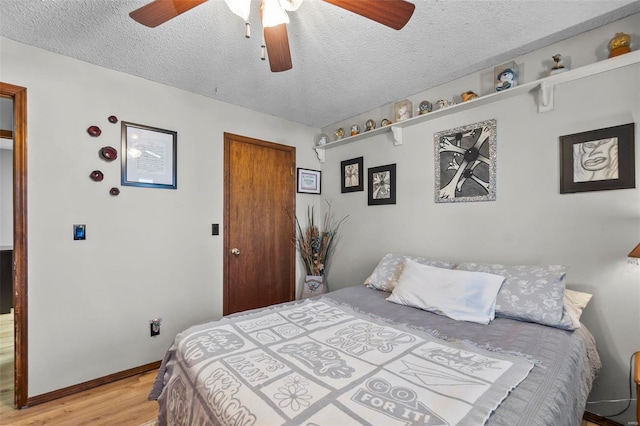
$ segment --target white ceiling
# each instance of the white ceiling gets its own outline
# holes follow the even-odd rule
[[[271,73],[268,63],[260,60],[261,35],[256,0],[250,18],[253,38],[245,39],[243,20],[230,12],[223,0],[211,0],[154,29],[145,27],[132,20],[127,14],[151,0],[0,0],[0,35],[8,38],[112,69],[297,122],[321,128],[484,68],[491,67],[520,55],[630,15],[640,12],[640,1],[636,0],[413,0],[416,5],[415,13],[403,30],[396,31],[319,0],[305,0],[298,11],[290,13],[291,22],[288,27],[293,69],[279,73]]]

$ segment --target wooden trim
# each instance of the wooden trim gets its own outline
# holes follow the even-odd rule
[[[102,377],[78,384],[33,397],[28,399],[28,405],[29,407],[47,402],[67,396],[71,395],[106,384],[143,373],[159,368],[161,364],[161,361],[156,361],[151,363]]]
[[[27,360],[28,350],[27,327],[28,309],[27,296],[28,292],[27,279],[27,88],[0,82],[0,97],[13,99],[14,126],[13,135],[13,207],[14,233],[13,237],[14,251],[13,286],[14,298],[14,402],[16,407],[21,408],[27,405],[28,391],[28,365]]]
[[[636,415],[638,424],[640,425],[640,351],[634,353],[634,379],[636,386]]]
[[[609,419],[600,416],[591,412],[585,411],[583,417],[583,419],[592,423],[602,426],[623,426],[621,424]]]
[[[0,138],[9,139],[13,139],[13,132],[10,130],[0,129]]]

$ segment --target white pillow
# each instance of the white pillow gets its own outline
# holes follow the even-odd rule
[[[580,292],[568,289],[565,289],[564,298],[564,307],[570,318],[572,325],[572,329],[581,328],[580,318],[584,309],[592,298],[592,295],[588,293]]]
[[[413,307],[444,315],[452,319],[487,324],[495,318],[495,306],[497,294],[505,278],[501,276],[487,273],[444,269],[421,264],[408,259],[396,285],[387,300],[399,304]]]
[[[387,292],[392,292],[401,274],[407,259],[410,259],[419,263],[441,268],[449,269],[453,269],[454,265],[453,263],[430,259],[422,257],[412,256],[394,253],[387,253],[380,261],[369,278],[368,276],[364,283],[368,287]]]

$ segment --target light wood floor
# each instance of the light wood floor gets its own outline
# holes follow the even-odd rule
[[[138,426],[156,419],[158,411],[157,402],[146,400],[152,386],[157,370],[152,371],[105,385],[53,401],[20,410],[13,409],[13,314],[2,314],[0,318],[0,426],[53,425],[76,426],[86,425],[99,426]]]
[[[13,396],[14,365],[13,358],[14,356],[13,349],[14,330],[13,332],[14,322],[13,320],[14,316],[12,311],[10,314],[0,314],[0,407],[13,406]]]
[[[158,405],[156,401],[148,401],[147,397],[152,385],[157,370],[149,372],[108,384],[70,396],[46,403],[20,410],[16,410],[5,406],[0,407],[0,425],[60,425],[79,426],[83,425],[102,426],[138,426],[157,419]]]
[[[139,426],[156,420],[158,409],[157,402],[146,400],[157,371],[155,370],[85,391],[50,402],[19,410],[13,409],[13,314],[0,315],[0,360],[1,366],[0,379],[0,425],[5,426],[40,425],[53,425],[76,426],[86,425],[97,426]],[[593,423],[583,421],[581,426],[598,426]]]

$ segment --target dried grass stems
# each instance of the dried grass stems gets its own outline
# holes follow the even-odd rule
[[[329,207],[327,213],[325,213],[321,229],[316,225],[315,220],[314,207],[307,207],[307,223],[304,229],[296,216],[297,233],[295,243],[298,250],[301,256],[307,275],[323,276],[328,269],[330,260],[336,245],[339,240],[340,236],[338,232],[340,227],[347,219],[348,215],[337,221],[331,211],[331,204],[327,202]]]

